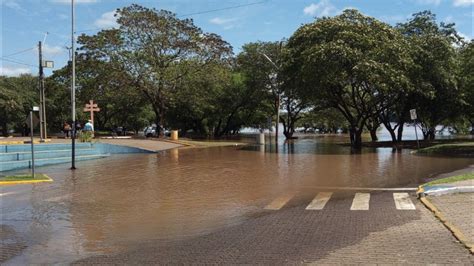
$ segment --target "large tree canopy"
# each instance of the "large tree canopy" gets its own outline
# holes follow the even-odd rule
[[[406,74],[412,63],[407,50],[407,44],[401,34],[386,24],[371,17],[367,17],[355,10],[345,10],[341,15],[330,18],[323,18],[299,28],[290,39],[288,45],[291,60],[288,65],[288,70],[298,77],[297,87],[304,91],[302,95],[309,97],[316,103],[322,101],[324,105],[338,109],[346,119],[349,125],[352,143],[354,148],[361,148],[361,135],[365,121],[375,114],[392,106],[398,99],[400,90],[410,90],[411,84]]]
[[[435,15],[428,11],[415,13],[412,18],[408,22],[400,24],[397,27],[400,31],[407,39],[409,43],[411,56],[414,61],[414,67],[410,74],[410,78],[417,89],[409,97],[416,100],[400,102],[406,104],[410,104],[409,108],[404,108],[407,112],[407,109],[416,108],[422,127],[422,129],[425,139],[434,139],[435,135],[435,127],[447,119],[457,116],[461,110],[457,107],[461,106],[461,95],[457,85],[457,80],[456,75],[458,71],[458,64],[456,56],[455,45],[461,41],[454,28],[454,24],[437,24]]]
[[[37,94],[37,78],[30,75],[23,75],[19,77],[12,77],[8,78],[0,75],[0,131],[5,136],[9,135],[9,130],[12,129],[20,130],[25,121],[29,111],[33,108]]]
[[[79,41],[83,46],[81,50],[98,59],[110,61],[115,66],[127,73],[131,78],[131,85],[141,91],[151,103],[157,119],[157,124],[165,126],[165,116],[169,106],[170,99],[179,87],[187,80],[186,76],[205,70],[205,66],[213,62],[225,60],[231,55],[232,49],[229,44],[221,39],[218,35],[204,32],[189,19],[179,20],[174,13],[168,11],[152,9],[135,4],[117,10],[119,29],[105,30],[93,36],[80,36]]]

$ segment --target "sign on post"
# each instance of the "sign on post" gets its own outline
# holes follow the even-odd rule
[[[43,60],[42,63],[42,67],[47,68],[54,68],[54,63],[53,61]]]
[[[410,111],[410,115],[412,120],[416,120],[417,118],[417,116],[416,109],[411,109]]]
[[[29,128],[31,128],[37,126],[39,124],[39,120],[37,116],[32,113],[30,113],[26,120],[27,121],[25,121]],[[35,111],[37,110],[32,110]]]
[[[410,116],[414,123],[415,129],[415,134],[417,143],[417,147],[420,148],[419,143],[417,132],[417,125],[416,121],[417,117],[416,109],[411,109],[410,112]]]

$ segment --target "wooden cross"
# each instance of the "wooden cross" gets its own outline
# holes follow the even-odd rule
[[[92,124],[94,124],[94,112],[99,112],[100,110],[100,108],[98,108],[98,104],[94,103],[92,99],[91,101],[90,99],[89,104],[85,104],[84,112],[90,112],[90,119]]]

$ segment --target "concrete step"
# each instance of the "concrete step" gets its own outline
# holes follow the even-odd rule
[[[36,151],[35,149],[35,159],[55,158],[71,156],[71,150],[66,149],[64,150],[48,150],[42,151],[44,150]],[[29,151],[27,152],[18,152],[0,153],[0,162],[11,161],[31,160],[31,152]],[[96,155],[101,153],[96,149],[86,149],[76,149],[76,156]]]
[[[21,152],[31,152],[31,145],[29,144],[21,144],[19,145],[0,145],[0,153]],[[35,151],[56,150],[70,150],[71,148],[71,144],[35,144],[34,147]],[[76,143],[76,149],[91,149],[93,144],[89,143]]]
[[[31,160],[23,160],[17,161],[8,161],[0,162],[0,171],[7,171],[25,168],[31,168]],[[36,167],[55,164],[66,163],[71,162],[71,155],[66,157],[48,158],[39,159],[35,160],[35,165]],[[88,155],[76,156],[76,161],[92,160],[107,157],[111,154],[97,154],[95,155]]]

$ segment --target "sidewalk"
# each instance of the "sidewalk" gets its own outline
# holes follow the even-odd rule
[[[420,199],[426,207],[432,211],[435,215],[453,234],[457,239],[461,242],[474,254],[474,179],[466,180],[441,184],[421,186],[419,193]],[[460,173],[465,174],[470,174],[474,173],[474,165],[469,166],[471,167],[451,173],[455,175]],[[446,174],[441,177],[449,177],[449,174]]]

